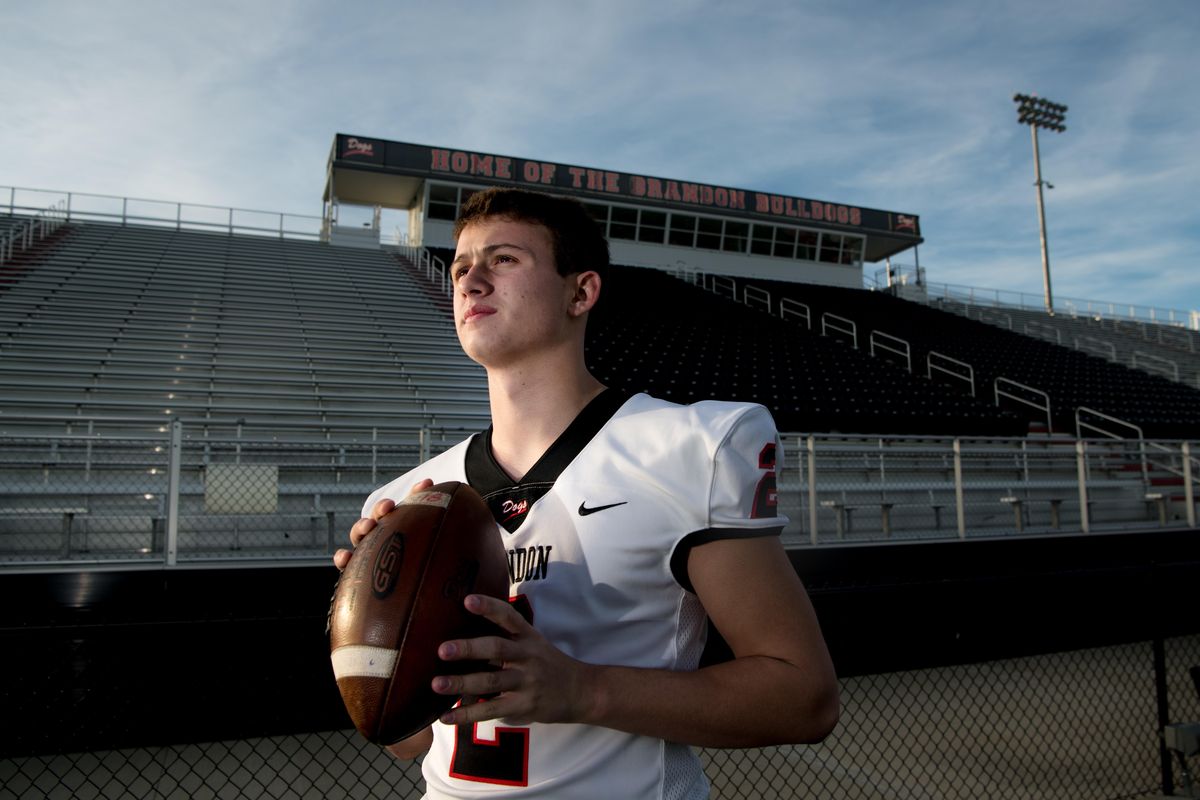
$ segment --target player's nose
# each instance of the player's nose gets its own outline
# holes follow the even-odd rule
[[[487,293],[491,288],[491,284],[486,272],[486,266],[480,262],[467,265],[460,273],[457,282],[457,289],[464,294],[474,294]]]

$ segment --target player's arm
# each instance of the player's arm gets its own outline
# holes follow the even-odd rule
[[[781,543],[775,523],[781,526],[787,521],[777,517],[775,471],[783,451],[768,412],[759,409],[740,416],[714,457],[708,500],[710,531],[686,552],[686,576],[676,576],[695,592],[713,623],[731,648],[734,659],[687,675],[676,673],[641,674],[631,670],[601,671],[597,676],[594,714],[600,724],[692,744],[729,747],[820,741],[832,730],[840,713],[836,676],[810,600]]]
[[[446,724],[466,724],[502,716],[514,724],[533,722],[579,722],[705,747],[750,747],[821,741],[833,728],[840,712],[836,679],[812,606],[776,537],[717,540],[697,547],[689,555],[688,574],[714,622],[735,654],[731,661],[690,672],[594,665],[573,660],[551,645],[507,603],[486,596],[469,595],[466,607],[505,628],[510,638],[490,637],[446,643],[438,651],[443,660],[474,659],[501,661],[503,669],[494,672],[435,678],[433,688],[442,694],[498,694],[494,699],[454,709],[441,718]]]
[[[386,748],[393,756],[403,759],[411,759],[419,757],[429,750],[432,744],[433,734],[430,726],[414,735],[391,745]],[[356,547],[375,526],[381,518],[395,508],[394,500],[385,498],[377,502],[368,516],[361,518],[352,525],[349,536],[352,547]],[[340,549],[335,552],[333,560],[339,571],[344,570],[352,556],[352,550]],[[425,490],[434,484],[431,480],[426,479],[414,485],[410,493]]]
[[[386,747],[390,754],[399,759],[415,759],[425,754],[432,747],[433,737],[432,727],[427,727],[421,731],[407,738]]]
[[[840,710],[835,672],[811,604],[777,537],[717,540],[694,548],[688,558],[688,574],[713,623],[733,651],[734,659],[690,673],[608,668],[595,673],[591,718],[596,724],[701,746],[746,747],[821,741],[834,727]]]

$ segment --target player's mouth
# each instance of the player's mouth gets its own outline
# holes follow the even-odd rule
[[[462,319],[464,324],[481,317],[489,316],[496,313],[496,309],[486,305],[474,305],[467,309],[463,315]]]

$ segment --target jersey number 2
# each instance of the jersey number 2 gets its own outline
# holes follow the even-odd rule
[[[497,726],[491,739],[481,738],[479,722],[469,725],[456,725],[454,751],[450,765],[450,776],[465,780],[511,786],[528,786],[528,774],[530,729],[523,727],[505,727]],[[532,622],[532,608],[525,594],[509,599],[526,620]],[[479,702],[484,698],[464,697],[462,703]]]
[[[777,507],[776,464],[776,443],[767,443],[760,452],[758,459],[758,468],[766,471],[757,485],[751,518],[759,518],[774,517],[778,515]]]

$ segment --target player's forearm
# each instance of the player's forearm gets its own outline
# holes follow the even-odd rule
[[[395,757],[401,759],[416,759],[428,751],[432,745],[433,737],[432,727],[427,727],[412,736],[387,746],[387,750]]]
[[[768,656],[747,656],[692,672],[681,672],[613,667],[593,667],[589,676],[587,714],[583,722],[697,746],[737,748],[820,741],[834,728],[839,712],[837,685],[832,675],[805,675],[797,666]]]

